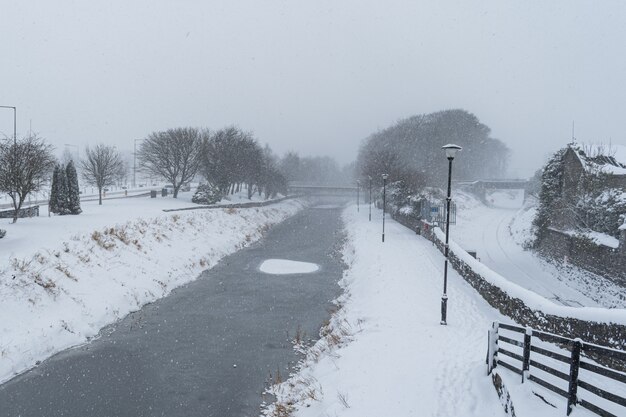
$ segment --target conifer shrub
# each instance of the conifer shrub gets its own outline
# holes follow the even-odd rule
[[[75,167],[73,161],[70,160],[65,169],[66,173],[68,189],[68,195],[67,208],[71,214],[75,215],[79,214],[83,211],[80,206],[80,195],[77,172]]]
[[[192,198],[192,202],[198,204],[213,204],[218,202],[222,199],[222,194],[217,186],[210,184],[202,184],[198,186],[198,187],[196,192]]]
[[[51,188],[49,199],[49,211],[52,213],[59,213],[58,200],[58,180],[60,167],[57,163],[54,168],[53,173]]]

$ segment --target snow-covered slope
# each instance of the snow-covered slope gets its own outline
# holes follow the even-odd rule
[[[129,199],[106,202],[103,206],[83,205],[84,213],[79,216],[47,217],[23,219],[7,228],[10,233],[0,243],[2,250],[0,262],[0,382],[62,349],[79,344],[97,335],[101,328],[148,303],[166,295],[173,289],[196,278],[201,271],[214,265],[224,256],[259,239],[268,227],[296,213],[302,206],[298,201],[287,201],[262,208],[198,210],[165,214],[160,210],[189,204],[169,199]]]

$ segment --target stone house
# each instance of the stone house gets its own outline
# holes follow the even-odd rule
[[[626,147],[621,146],[617,146],[606,149],[601,146],[585,146],[578,144],[569,144],[563,158],[564,167],[563,184],[563,192],[566,196],[571,190],[575,189],[583,174],[586,173],[593,175],[597,173],[610,174],[607,175],[605,184],[607,188],[620,188],[626,192]]]
[[[537,247],[541,252],[554,259],[568,260],[576,265],[604,276],[621,285],[626,286],[626,224],[618,225],[620,216],[626,215],[623,211],[626,201],[626,147],[617,147],[608,152],[600,147],[584,146],[577,144],[569,144],[565,150],[561,160],[561,173],[558,192],[559,196],[555,202],[548,229]],[[600,233],[590,229],[588,225],[593,223],[593,217],[581,217],[578,205],[583,195],[591,195],[596,208],[600,206],[600,210],[604,215],[608,209],[611,213],[609,224],[614,224],[619,228],[611,233]],[[608,195],[617,196],[620,203],[616,205],[615,200],[609,205],[605,199],[597,200],[598,195]]]
[[[562,162],[563,166],[563,173],[561,187],[561,203],[557,214],[552,220],[553,227],[563,230],[576,229],[578,226],[572,213],[572,208],[577,198],[579,191],[579,187],[584,175],[597,176],[604,174],[598,185],[606,189],[620,189],[626,194],[626,147],[616,146],[609,149],[595,145],[586,146],[579,144],[572,143],[567,146]]]

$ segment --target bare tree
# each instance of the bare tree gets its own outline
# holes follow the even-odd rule
[[[200,162],[200,151],[202,143],[203,132],[198,129],[188,127],[171,129],[161,132],[152,133],[142,143],[138,152],[139,160],[141,168],[155,175],[162,177],[174,187],[173,195],[176,199],[181,185],[192,180],[198,170]]]
[[[89,184],[97,187],[99,194],[99,204],[102,205],[102,192],[104,187],[114,184],[124,170],[124,164],[120,154],[115,147],[99,144],[94,149],[86,148],[85,152],[86,156],[81,162],[82,171],[82,175],[85,181]]]
[[[17,221],[19,212],[25,200],[30,193],[38,191],[42,183],[47,180],[55,162],[51,145],[45,143],[43,139],[34,135],[22,139],[14,144],[12,140],[5,140],[0,146],[0,190],[5,192],[10,196],[14,210],[13,223]]]

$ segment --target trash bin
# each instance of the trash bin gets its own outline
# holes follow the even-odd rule
[[[162,193],[162,197],[167,197],[168,193],[168,189],[167,188],[163,188],[161,191]]]
[[[152,198],[156,198],[157,196],[157,191],[155,190],[151,190],[150,193],[150,197]]]

